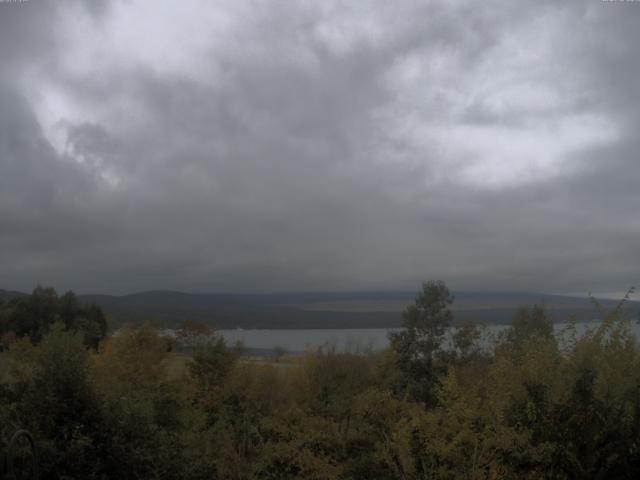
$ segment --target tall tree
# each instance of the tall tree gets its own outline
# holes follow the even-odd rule
[[[445,283],[441,281],[429,281],[422,284],[422,291],[418,293],[414,304],[407,307],[403,314],[403,329],[398,332],[392,332],[389,336],[392,348],[396,352],[398,369],[403,373],[405,392],[415,399],[430,404],[433,400],[433,389],[437,380],[437,373],[434,364],[436,355],[440,350],[446,329],[450,326],[453,316],[449,308],[454,299]]]

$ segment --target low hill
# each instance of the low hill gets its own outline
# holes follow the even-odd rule
[[[376,328],[401,326],[401,312],[414,300],[415,292],[296,293],[286,294],[190,294],[172,291],[151,291],[121,296],[93,295],[80,296],[85,301],[92,301],[101,305],[116,323],[149,320],[164,326],[175,326],[186,319],[208,323],[217,328]],[[544,305],[550,317],[556,322],[566,321],[572,315],[580,321],[589,321],[598,317],[599,313],[588,298],[521,292],[458,292],[452,309],[457,322],[468,321],[490,324],[502,324],[510,322],[517,308],[524,305]],[[613,308],[617,302],[603,299],[602,304],[605,308]],[[631,308],[636,311],[640,310],[637,302],[630,302]]]
[[[23,296],[24,296],[28,295],[22,292],[13,291],[0,289],[0,300],[8,300],[12,298]]]
[[[196,294],[173,291],[147,291],[126,295],[79,295],[80,301],[96,303],[101,306],[110,318],[113,327],[126,323],[137,323],[148,321],[163,327],[175,327],[185,320],[203,322],[220,329],[247,328],[271,329],[276,328],[306,329],[311,328],[386,328],[401,326],[401,312],[414,300],[415,292],[326,292],[267,294],[234,294],[230,293]],[[554,322],[566,321],[572,314],[579,321],[588,321],[598,318],[599,314],[588,297],[576,297],[524,292],[456,292],[453,307],[455,322],[471,321],[487,324],[504,324],[510,322],[517,308],[524,305],[543,305]],[[0,290],[0,299],[7,299],[26,294],[20,292]],[[630,307],[636,317],[640,309],[640,302],[629,302]],[[602,304],[605,309],[613,308],[617,302],[603,299]]]

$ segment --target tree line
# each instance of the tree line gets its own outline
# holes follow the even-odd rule
[[[6,300],[0,299],[0,346],[11,343],[14,338],[27,338],[33,343],[39,343],[43,337],[47,335],[54,324],[58,322],[62,324],[67,331],[81,333],[87,346],[97,347],[107,334],[107,322],[105,314],[97,304],[82,304],[71,290],[60,297],[54,289],[37,286],[30,295],[22,295]]]
[[[73,316],[77,321],[66,322],[59,301],[50,303],[56,314],[44,314],[41,298],[20,308],[45,315],[40,327],[17,330],[0,357],[0,424],[29,428],[38,443],[43,478],[86,479],[406,479],[556,479],[635,478],[640,471],[640,351],[622,303],[610,312],[603,312],[600,324],[582,333],[571,320],[557,336],[542,307],[522,307],[509,327],[492,339],[472,324],[450,329],[452,296],[443,282],[427,282],[403,315],[403,329],[391,335],[389,349],[365,353],[341,352],[328,346],[277,363],[249,361],[206,328],[187,325],[180,334],[194,347],[191,357],[175,356],[151,325],[130,326],[96,344],[86,330],[86,313]],[[3,315],[1,326],[6,331],[9,315]]]

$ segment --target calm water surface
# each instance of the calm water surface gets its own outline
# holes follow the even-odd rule
[[[238,341],[242,341],[245,347],[255,349],[272,349],[276,347],[282,347],[291,352],[299,352],[325,345],[331,345],[342,351],[380,350],[388,345],[388,332],[396,329],[389,329],[373,328],[371,329],[282,329],[218,330],[226,340],[228,344],[233,344]],[[507,327],[503,325],[492,325],[486,326],[483,336],[484,342],[488,343],[502,330]],[[598,322],[586,322],[577,324],[578,333],[597,326]],[[632,322],[631,326],[635,334],[640,337],[640,325]],[[566,324],[555,324],[555,329],[559,336]]]

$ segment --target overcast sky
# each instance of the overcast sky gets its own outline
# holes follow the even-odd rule
[[[640,265],[640,2],[582,1],[284,1],[137,0],[104,2],[3,1],[0,5],[0,288],[29,290],[37,283],[84,292],[122,293],[150,289],[253,292],[316,290],[417,289],[421,280],[442,278],[455,290],[527,290],[553,292],[613,291],[638,283]]]

